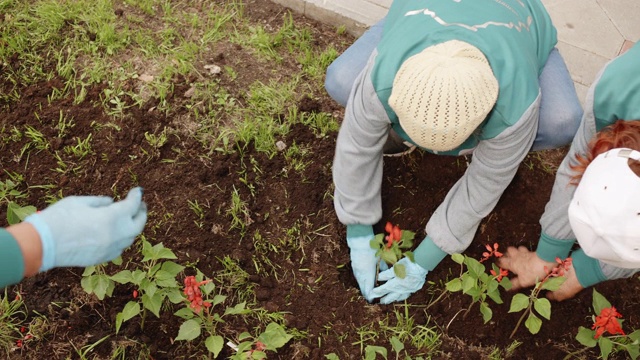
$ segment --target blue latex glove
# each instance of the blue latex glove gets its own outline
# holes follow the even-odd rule
[[[354,276],[365,299],[370,303],[374,297],[370,294],[375,284],[376,272],[379,259],[375,254],[376,250],[370,247],[370,241],[374,238],[373,227],[369,225],[347,225],[347,243],[350,249],[351,264]]]
[[[137,235],[141,234],[147,219],[147,212],[146,205],[142,200],[142,188],[138,187],[129,191],[126,199],[114,203],[112,198],[104,196],[70,196],[61,200],[38,213],[29,216],[24,220],[33,225],[40,236],[43,250],[42,266],[39,271],[45,271],[54,267],[71,266],[87,266],[99,264],[113,259],[120,255],[124,249],[130,246]]]
[[[419,265],[411,261],[405,257],[398,261],[395,266],[399,264],[404,265],[406,272],[405,278],[396,277],[393,267],[380,273],[378,277],[378,281],[386,281],[386,283],[373,289],[370,294],[374,298],[380,298],[380,304],[389,304],[396,301],[401,301],[407,298],[413,293],[422,288],[425,282],[428,271]]]

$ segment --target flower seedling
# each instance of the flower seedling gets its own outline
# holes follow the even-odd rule
[[[181,303],[183,299],[178,282],[176,280],[177,275],[183,271],[184,267],[170,260],[178,258],[170,249],[164,247],[162,243],[151,245],[142,235],[142,247],[141,252],[143,256],[142,263],[144,268],[132,270],[123,270],[108,278],[120,284],[129,284],[133,286],[131,292],[132,298],[116,316],[116,332],[117,334],[122,324],[132,318],[141,314],[141,328],[143,328],[147,310],[153,313],[156,317],[160,318],[160,310],[167,299],[172,303],[176,304]]]
[[[414,232],[403,230],[387,221],[385,228],[386,236],[384,233],[378,234],[370,241],[370,247],[376,250],[376,256],[380,256],[380,261],[378,265],[378,270],[380,267],[380,262],[384,261],[388,265],[392,266],[398,262],[401,258],[406,257],[413,262],[414,261],[413,252],[404,250],[413,247],[413,240],[415,236]],[[395,275],[400,278],[406,277],[406,269],[400,264],[393,267]]]
[[[534,310],[541,316],[549,320],[551,316],[551,304],[549,300],[545,298],[539,298],[541,290],[554,291],[559,289],[566,279],[563,274],[570,268],[572,261],[570,257],[563,260],[556,258],[556,265],[552,269],[544,268],[546,275],[542,280],[537,281],[529,296],[520,293],[515,295],[512,299],[509,312],[519,312],[524,310],[515,327],[510,336],[511,339],[514,336],[522,321],[526,317],[525,325],[531,334],[537,334],[541,327],[542,321],[534,312]]]
[[[257,338],[253,338],[250,333],[246,332],[241,333],[238,338],[239,344],[237,345],[228,344],[236,350],[236,354],[230,357],[231,360],[237,360],[254,359],[256,360],[267,359],[267,355],[266,351],[276,351],[287,343],[293,336],[287,333],[285,329],[279,324],[271,322],[267,326],[265,330]]]
[[[622,328],[622,315],[611,304],[606,298],[594,289],[593,294],[592,305],[595,315],[592,315],[593,324],[590,329],[581,326],[576,337],[579,342],[586,347],[585,350],[597,346],[599,347],[602,358],[606,360],[610,354],[620,351],[626,351],[633,360],[640,356],[640,330],[636,330],[627,335]]]
[[[230,315],[245,314],[249,312],[245,307],[245,302],[241,303],[232,308],[227,308],[222,316],[212,310],[217,306],[226,300],[226,296],[218,294],[214,295],[215,285],[209,280],[203,280],[204,276],[199,270],[195,276],[187,276],[184,280],[184,287],[182,291],[182,302],[188,305],[174,314],[186,321],[180,326],[178,334],[175,340],[191,341],[196,339],[202,335],[203,329],[207,335],[204,341],[205,346],[209,352],[213,354],[214,358],[218,356],[224,345],[224,338],[217,333],[217,324],[224,323],[223,316]]]
[[[479,303],[480,311],[485,323],[489,321],[492,317],[493,313],[487,301],[487,297],[491,299],[497,304],[503,304],[500,294],[499,287],[502,287],[508,291],[511,287],[511,283],[507,276],[509,272],[493,264],[488,274],[483,262],[493,257],[499,258],[503,255],[498,250],[498,244],[496,243],[492,246],[486,245],[487,252],[483,252],[483,259],[477,260],[461,254],[452,254],[452,260],[461,265],[461,273],[459,277],[446,283],[446,290],[450,292],[462,291],[462,293],[469,295],[473,299],[470,305],[467,309],[465,315],[469,312],[474,303]]]

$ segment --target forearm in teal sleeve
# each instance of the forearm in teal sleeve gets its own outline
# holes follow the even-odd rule
[[[442,250],[434,244],[432,239],[427,235],[414,252],[415,262],[426,270],[431,271],[445,258],[448,254]]]
[[[606,276],[603,273],[598,260],[590,257],[585,254],[581,248],[571,253],[572,262],[579,282],[582,287],[586,288],[607,280]]]
[[[563,259],[567,258],[575,241],[576,240],[561,240],[553,238],[548,235],[544,233],[541,233],[536,253],[540,259],[549,262],[555,262],[556,257]]]
[[[25,269],[25,266],[22,252],[17,242],[11,234],[4,229],[0,229],[0,287],[4,288],[9,285],[15,284],[21,281],[23,277]]]

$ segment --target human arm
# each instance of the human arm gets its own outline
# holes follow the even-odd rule
[[[378,261],[375,250],[371,248],[370,241],[373,237],[373,226],[382,216],[381,195],[382,167],[382,149],[388,133],[389,123],[383,108],[375,92],[369,76],[372,63],[371,58],[368,65],[356,80],[345,111],[345,116],[338,136],[333,166],[333,178],[335,186],[334,199],[335,210],[340,221],[347,226],[347,244],[350,250],[351,266],[360,289],[366,300],[371,301],[370,292],[374,286]]]
[[[38,213],[30,215],[22,223],[10,226],[0,234],[0,239],[2,248],[0,286],[6,286],[18,282],[24,277],[33,276],[39,272],[62,266],[87,266],[101,263],[119,256],[126,247],[130,246],[134,239],[143,229],[147,218],[146,205],[142,200],[142,188],[133,188],[125,199],[114,203],[112,198],[100,196],[70,196],[61,200]]]

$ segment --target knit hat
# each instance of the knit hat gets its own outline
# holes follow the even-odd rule
[[[499,85],[485,56],[480,50],[466,42],[453,40],[431,46],[404,61],[394,79],[392,91],[388,103],[398,117],[401,126],[407,134],[416,144],[429,150],[448,151],[460,146],[484,120],[495,104],[498,95]]]
[[[628,164],[628,159],[640,160],[640,152],[624,148],[616,148],[599,155],[589,164],[580,181],[569,207],[568,213],[572,229],[584,253],[593,258],[621,268],[640,268],[640,177],[631,170]]]

